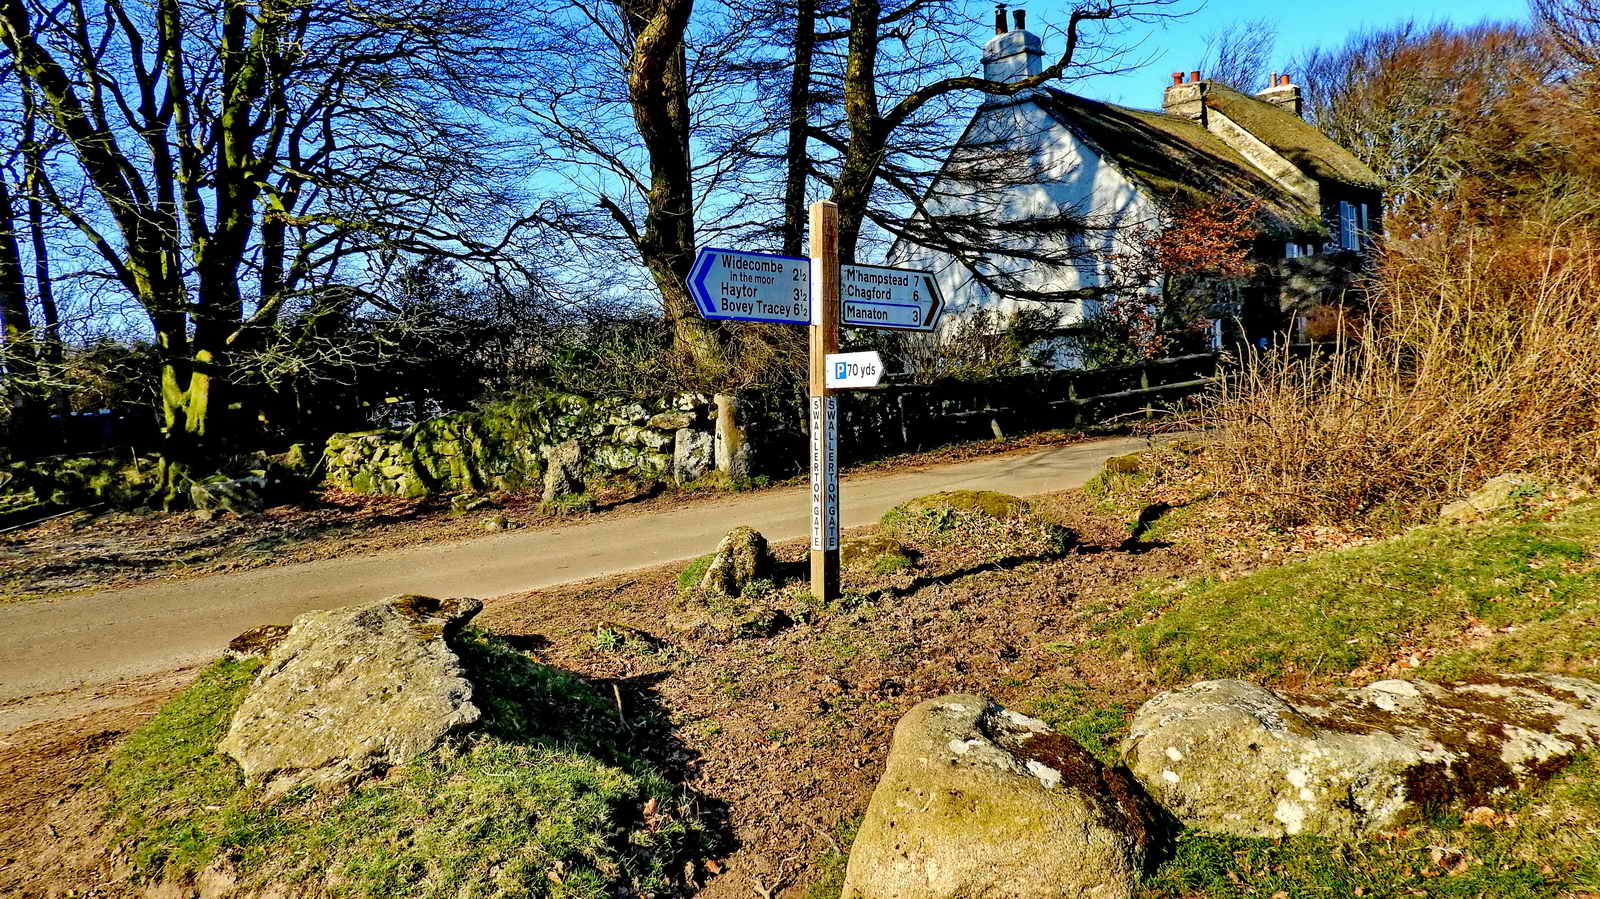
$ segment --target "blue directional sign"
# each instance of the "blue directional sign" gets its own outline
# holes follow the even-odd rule
[[[943,301],[932,275],[922,271],[872,266],[841,264],[840,282],[841,324],[846,326],[931,331],[937,323],[943,309]]]
[[[805,258],[716,248],[701,248],[687,279],[687,286],[702,315],[707,319],[802,324],[811,324],[809,260]]]

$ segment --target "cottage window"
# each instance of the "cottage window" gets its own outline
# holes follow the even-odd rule
[[[1355,205],[1346,201],[1339,201],[1339,225],[1338,244],[1341,249],[1350,250],[1359,250],[1357,209]]]

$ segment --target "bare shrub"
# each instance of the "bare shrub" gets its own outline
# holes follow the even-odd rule
[[[1490,476],[1509,471],[1541,472],[1570,481],[1588,481],[1600,473],[1600,302],[1600,235],[1587,229],[1522,221],[1511,231],[1464,224],[1440,227],[1391,242],[1383,253],[1373,290],[1375,314],[1356,339],[1343,339],[1328,352],[1305,359],[1277,349],[1246,359],[1238,372],[1203,402],[1198,419],[1220,435],[1209,453],[1216,487],[1229,491],[1277,523],[1350,521],[1385,509],[1408,520],[1433,511],[1440,500],[1472,489]]]

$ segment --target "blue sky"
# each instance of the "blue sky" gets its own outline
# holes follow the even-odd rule
[[[1142,49],[1153,60],[1138,71],[1121,76],[1097,78],[1074,85],[1073,91],[1111,102],[1141,107],[1158,106],[1160,93],[1173,71],[1194,69],[1204,52],[1206,35],[1232,22],[1266,18],[1277,22],[1279,34],[1273,59],[1275,67],[1283,67],[1311,47],[1340,44],[1350,33],[1366,28],[1381,27],[1410,18],[1423,22],[1444,21],[1467,25],[1487,19],[1523,21],[1527,18],[1527,5],[1521,0],[1459,0],[1429,3],[1401,3],[1385,0],[1212,0],[1195,14],[1166,24],[1152,33]],[[1053,21],[1051,5],[1035,3],[1021,4],[1030,11],[1030,22],[1042,15],[1047,23]],[[1046,53],[1059,52],[1059,46],[1052,46],[1047,37]]]

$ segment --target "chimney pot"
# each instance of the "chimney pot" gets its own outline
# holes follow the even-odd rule
[[[1022,8],[1012,11],[1014,30],[1019,31],[1026,30],[1025,22],[1026,12]]]
[[[1190,73],[1191,81],[1196,82],[1201,81],[1201,73],[1199,70],[1195,70]]]
[[[1281,84],[1284,86],[1290,86],[1292,83],[1291,79],[1288,73],[1284,73],[1281,77]]]
[[[1174,86],[1181,85],[1184,80],[1184,76],[1182,72],[1174,72],[1172,75],[1172,83]]]
[[[1279,73],[1273,72],[1270,76],[1269,86],[1277,86],[1279,83]]]
[[[1006,4],[996,4],[995,13],[995,33],[998,35],[1006,33]]]

